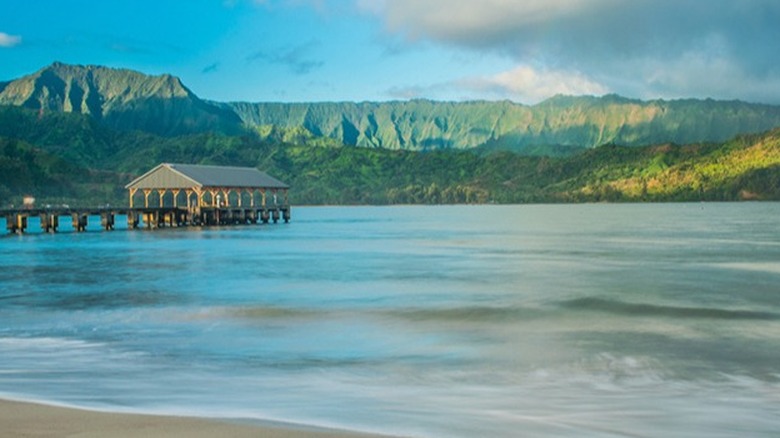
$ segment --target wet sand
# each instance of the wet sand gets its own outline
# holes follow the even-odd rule
[[[301,425],[279,425],[272,423],[259,425],[198,418],[112,413],[99,412],[23,402],[0,400],[0,436],[34,438],[89,438],[184,437],[193,438],[220,437],[309,438],[370,438],[379,436],[343,431],[311,428]]]

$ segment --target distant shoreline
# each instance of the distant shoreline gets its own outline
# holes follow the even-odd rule
[[[226,419],[210,419],[202,418],[103,412],[74,408],[69,408],[37,403],[0,399],[0,436],[24,436],[46,438],[78,437],[83,438],[97,437],[114,438],[148,437],[155,436],[196,438],[201,437],[232,437],[236,438],[261,436],[265,438],[367,438],[380,436],[354,432],[316,428],[303,425],[267,422],[255,424],[243,423]]]

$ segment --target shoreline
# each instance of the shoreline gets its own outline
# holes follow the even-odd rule
[[[245,438],[261,436],[265,438],[377,438],[385,435],[372,434],[323,428],[298,424],[240,420],[212,418],[184,417],[165,415],[117,413],[51,405],[37,402],[19,401],[0,398],[0,435],[42,438],[66,438],[70,437],[89,438],[97,437],[116,438],[156,437],[158,436],[189,438],[224,437]]]

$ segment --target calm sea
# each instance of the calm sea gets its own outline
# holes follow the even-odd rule
[[[87,233],[41,234],[0,237],[0,396],[105,410],[276,420],[421,437],[535,436],[729,437],[780,436],[780,203],[687,204],[296,208],[290,224],[223,228],[100,232],[98,220]]]

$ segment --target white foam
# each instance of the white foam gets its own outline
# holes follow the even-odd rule
[[[97,343],[80,340],[65,338],[43,337],[36,338],[30,337],[6,337],[0,339],[0,348],[22,348],[51,349],[51,350],[67,348],[67,349],[80,348],[78,349],[97,348],[104,346],[104,344]]]
[[[734,263],[723,263],[715,264],[715,266],[721,268],[757,272],[764,272],[776,274],[780,274],[780,262],[769,262],[747,263],[742,263],[736,262]]]

